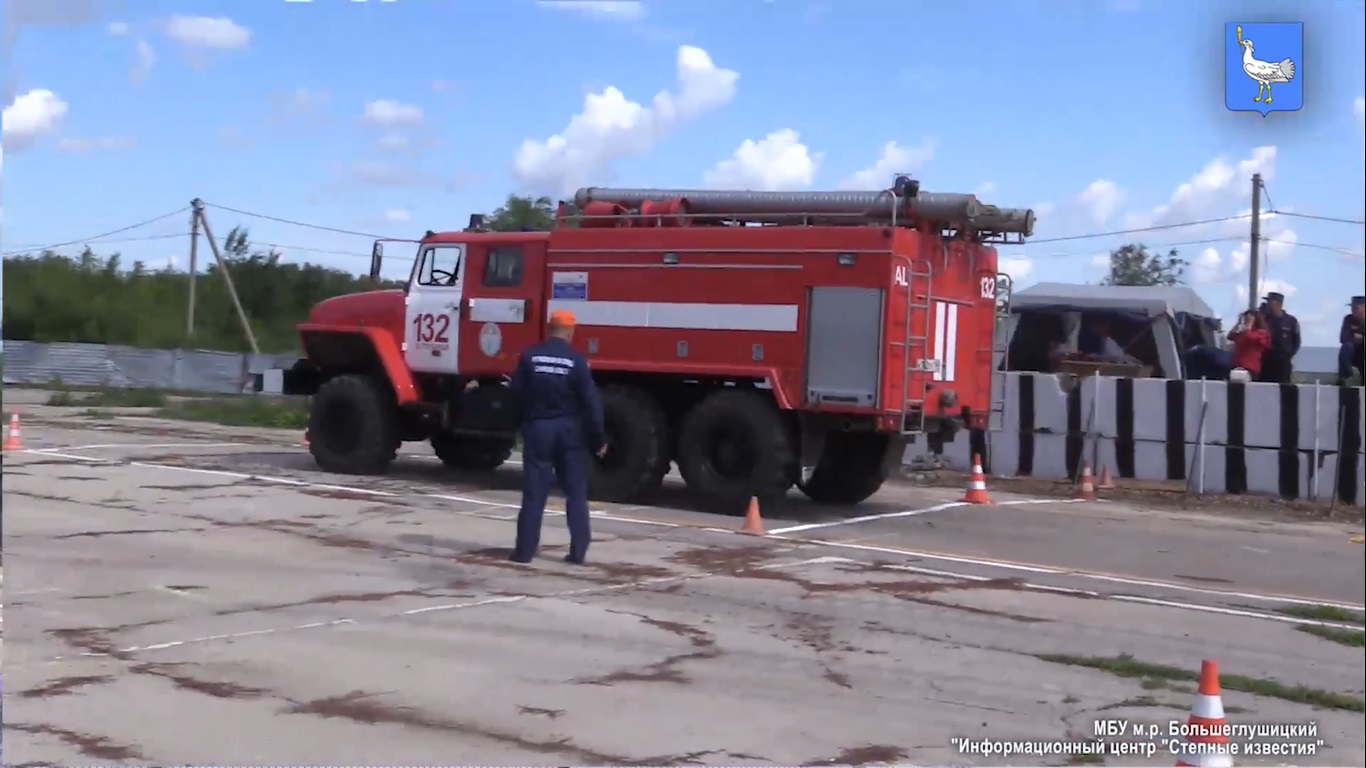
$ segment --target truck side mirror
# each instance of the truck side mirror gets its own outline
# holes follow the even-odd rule
[[[371,256],[370,277],[373,281],[379,279],[383,256],[383,247],[381,242],[376,241],[373,246]]]

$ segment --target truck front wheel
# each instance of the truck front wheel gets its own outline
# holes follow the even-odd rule
[[[886,481],[883,459],[890,443],[888,435],[872,433],[840,433],[829,435],[816,468],[808,482],[799,484],[799,489],[813,502],[829,504],[857,504],[874,495]]]
[[[312,401],[309,417],[309,435],[310,451],[320,468],[326,471],[344,474],[371,475],[384,473],[392,462],[401,443],[398,414],[392,391],[386,383],[365,375],[343,375],[331,379],[322,384]]]
[[[477,435],[469,436],[458,436],[443,432],[432,435],[431,442],[436,455],[447,468],[481,471],[491,471],[503,465],[510,457],[515,447],[515,438],[509,437]]]
[[[680,472],[689,488],[704,495],[724,500],[739,500],[754,496],[764,497],[784,495],[791,485],[790,478],[795,459],[788,432],[780,414],[770,401],[758,393],[740,390],[723,390],[710,395],[688,413],[680,431],[678,458]]]

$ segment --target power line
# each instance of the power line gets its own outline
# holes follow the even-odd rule
[[[1228,236],[1174,242],[1154,243],[1147,247],[1154,248],[1173,248],[1187,246],[1241,241],[1246,238]],[[1043,259],[1063,258],[1079,256],[1093,255],[1097,252],[1093,248],[1083,251],[1077,251],[1061,252],[1044,255],[1028,255],[1028,258],[1036,260]]]
[[[371,239],[385,239],[386,236],[310,223],[242,210],[226,206],[205,202],[206,206],[240,215],[303,228]]]
[[[1355,225],[1366,225],[1366,220],[1308,214],[1283,211],[1272,209],[1267,213],[1282,216],[1328,222]]]
[[[20,251],[4,252],[4,255],[23,252],[49,250],[62,247],[85,244],[155,223],[184,213],[189,210],[188,206],[153,218],[96,235],[69,241],[49,244]]]
[[[1264,237],[1260,239],[1265,242],[1297,247],[1301,247],[1335,253],[1344,256],[1360,257],[1364,254],[1360,251],[1344,248],[1297,241],[1281,240]]]
[[[1153,232],[1236,221],[1250,218],[1250,214],[1240,215],[1178,223],[1103,232],[1030,240],[1029,245],[1100,238],[1105,237]]]

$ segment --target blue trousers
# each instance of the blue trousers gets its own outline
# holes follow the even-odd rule
[[[589,455],[580,426],[574,419],[559,418],[526,422],[523,427],[523,496],[517,523],[517,535],[514,555],[526,559],[533,557],[538,549],[545,507],[553,479],[557,479],[566,497],[566,517],[571,540],[568,559],[581,561],[585,558],[591,539],[591,533],[587,494]]]

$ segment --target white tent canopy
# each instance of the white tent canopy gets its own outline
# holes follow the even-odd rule
[[[1209,318],[1217,317],[1216,313],[1193,289],[1182,286],[1102,286],[1061,283],[1041,283],[1010,293],[1011,311],[1046,308],[1055,308],[1063,310],[1099,311],[1110,310],[1142,313],[1150,317],[1180,313]]]

